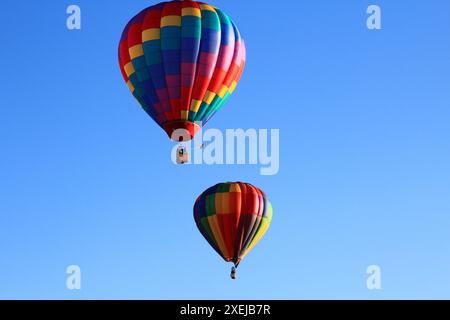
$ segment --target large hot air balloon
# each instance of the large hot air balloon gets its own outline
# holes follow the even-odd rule
[[[227,262],[233,262],[236,268],[240,262],[261,238],[267,230],[270,224],[272,217],[272,207],[264,192],[251,184],[239,182],[228,182],[226,183],[220,183],[204,191],[198,198],[194,206],[194,218],[198,228],[203,236],[217,253]],[[232,273],[232,279],[235,271],[233,266]]]
[[[242,74],[245,62],[245,45],[237,28],[229,16],[219,9],[204,3],[186,0],[160,3],[143,10],[128,23],[123,32],[119,47],[119,63],[124,78],[133,95],[152,119],[165,130],[170,138],[175,129],[186,129],[189,134],[184,140],[192,139],[199,130],[221,107],[235,88]]]

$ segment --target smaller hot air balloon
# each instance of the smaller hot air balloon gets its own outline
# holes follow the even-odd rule
[[[216,252],[226,261],[234,264],[231,274],[232,279],[236,279],[236,269],[241,261],[262,237],[267,230],[272,219],[272,205],[268,200],[264,192],[258,188],[250,184],[241,182],[228,182],[226,183],[220,183],[207,189],[197,199],[194,206],[194,218],[197,226],[202,235]]]

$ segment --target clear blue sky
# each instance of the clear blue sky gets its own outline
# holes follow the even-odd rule
[[[2,51],[0,57],[2,68],[0,99],[0,298],[151,298],[155,299],[308,298],[450,298],[450,2],[446,0],[418,1],[309,1],[212,1],[232,17],[246,39],[248,61],[241,83],[222,111],[207,125],[211,128],[280,128],[281,141],[280,172],[275,176],[259,176],[259,166],[174,166],[168,157],[172,144],[132,98],[119,72],[116,50],[121,32],[128,19],[154,1],[3,1],[0,13]],[[198,233],[191,214],[196,196],[213,183],[230,180],[249,181],[266,191],[274,206],[274,218],[268,233],[240,265],[238,282],[229,280],[229,268]],[[366,27],[366,7],[373,3],[382,6],[382,31],[369,31]],[[67,265],[78,264],[82,270],[82,291],[70,291],[65,288]],[[82,10],[82,31],[66,30],[66,6],[78,3]],[[369,291],[366,287],[366,268],[375,263],[382,269],[382,291]]]

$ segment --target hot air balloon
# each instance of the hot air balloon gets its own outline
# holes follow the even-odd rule
[[[122,74],[129,88],[146,113],[176,141],[191,140],[199,130],[222,106],[234,90],[243,72],[245,61],[245,46],[238,29],[229,16],[219,9],[204,3],[186,0],[160,3],[145,9],[135,16],[125,27],[119,45],[119,63]],[[178,129],[186,129],[187,136],[172,137],[173,132]]]
[[[272,219],[272,205],[268,200],[264,192],[251,184],[239,182],[229,182],[225,183],[220,183],[207,189],[197,199],[194,206],[194,217],[197,227],[203,236],[214,250],[226,261],[234,264],[231,275],[234,280],[235,276],[235,270],[241,261],[262,237],[267,230]]]

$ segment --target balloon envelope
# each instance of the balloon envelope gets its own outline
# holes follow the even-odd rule
[[[198,198],[194,206],[194,218],[200,232],[217,253],[227,262],[232,262],[237,266],[244,257],[262,237],[267,230],[272,219],[272,207],[263,191],[251,184],[239,182],[228,182],[226,183],[220,183],[204,191]]]
[[[163,128],[170,137],[175,129],[185,129],[188,133],[188,139],[193,138],[198,131],[222,106],[234,90],[242,74],[245,63],[245,45],[237,28],[228,15],[219,9],[201,2],[191,1],[173,1],[158,4],[143,10],[126,25],[119,44],[119,65],[126,83],[134,96],[151,118]]]

